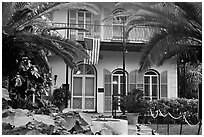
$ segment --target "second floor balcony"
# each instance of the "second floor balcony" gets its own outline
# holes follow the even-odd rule
[[[101,25],[83,24],[75,24],[59,23],[55,23],[54,22],[55,26],[61,27],[65,27],[67,26],[72,27],[83,28],[89,31],[90,32],[86,32],[78,30],[60,30],[59,33],[67,38],[79,41],[83,41],[84,37],[99,38],[100,38],[101,41],[108,42],[122,42],[123,38],[123,26],[121,25],[114,25],[110,26],[106,25]],[[125,40],[129,43],[145,43],[148,41],[152,34],[155,30],[154,28],[138,27],[139,28],[134,28],[129,32],[129,36],[127,40]]]

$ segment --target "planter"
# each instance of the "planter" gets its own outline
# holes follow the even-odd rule
[[[139,114],[137,113],[126,113],[127,121],[128,119],[128,124],[133,125],[134,125],[138,124],[138,120]]]
[[[104,124],[105,124],[111,128],[111,129],[119,135],[128,135],[128,122],[127,120],[117,119],[107,118],[103,118],[105,119],[97,120],[97,119],[92,121],[92,126],[91,128],[95,127],[94,128],[94,132],[99,131],[104,128]]]

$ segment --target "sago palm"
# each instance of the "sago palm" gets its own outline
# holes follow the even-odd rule
[[[19,60],[23,55],[28,57],[38,65],[46,71],[50,70],[47,58],[47,53],[50,52],[55,54],[62,58],[69,67],[73,68],[75,64],[74,58],[79,57],[84,58],[88,56],[85,50],[82,45],[74,41],[72,41],[61,36],[56,30],[63,29],[71,29],[86,30],[78,28],[60,27],[55,27],[51,21],[45,16],[53,11],[61,9],[85,9],[90,11],[94,13],[98,13],[98,9],[95,5],[87,3],[79,3],[71,2],[73,3],[55,2],[47,2],[49,3],[41,2],[3,2],[2,16],[3,20],[2,25],[3,30],[2,35],[3,43],[2,47],[3,59],[3,73],[10,73],[18,64],[17,60]]]

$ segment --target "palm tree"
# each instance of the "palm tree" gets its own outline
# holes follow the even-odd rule
[[[89,3],[80,3],[48,2],[49,3],[41,2],[3,2],[2,16],[3,20],[2,25],[2,62],[3,76],[9,76],[9,82],[10,86],[13,78],[18,79],[20,84],[23,89],[22,91],[26,90],[28,81],[29,82],[34,85],[38,82],[43,83],[44,74],[49,73],[49,65],[47,57],[50,54],[55,54],[63,59],[66,64],[72,69],[75,65],[74,58],[84,58],[89,57],[82,45],[74,41],[65,38],[60,35],[56,30],[67,29],[75,29],[85,31],[87,30],[79,28],[62,27],[58,27],[54,26],[47,16],[51,12],[61,9],[85,9],[95,14],[99,12],[98,8],[94,5]],[[24,81],[25,88],[21,82]],[[37,74],[40,73],[41,75]]]
[[[178,67],[183,66],[188,68],[188,75],[195,75],[199,76],[198,81],[201,82],[201,71],[196,71],[198,72],[194,74],[195,70],[200,70],[200,64],[202,61],[202,8],[202,4],[198,2],[194,3],[182,2],[178,2],[170,3],[172,2],[160,3],[118,3],[118,5],[128,6],[129,10],[118,14],[114,16],[117,17],[124,16],[128,17],[125,24],[126,28],[126,33],[125,37],[127,38],[129,33],[133,28],[142,26],[145,27],[155,28],[155,31],[146,44],[143,55],[141,58],[140,64],[141,66],[140,71],[144,71],[154,65],[159,66],[163,64],[163,62],[172,57],[177,57],[180,63],[182,59],[182,64],[178,64]],[[187,77],[192,79],[186,81],[196,81],[195,77]],[[192,68],[186,67],[191,64]],[[191,84],[185,84],[188,85],[193,85]],[[183,77],[186,78],[186,75]],[[179,71],[181,72],[181,68]]]
[[[6,68],[6,70],[14,68],[13,65],[16,65],[15,60],[20,54],[24,56],[28,56],[30,59],[34,59],[36,63],[46,70],[48,71],[49,67],[47,59],[46,54],[49,51],[61,57],[69,67],[73,68],[75,63],[74,64],[73,59],[79,56],[83,58],[88,56],[87,55],[83,47],[78,43],[62,37],[58,34],[56,30],[63,29],[78,29],[83,30],[85,29],[64,27],[64,28],[55,27],[52,23],[46,16],[49,12],[60,9],[64,8],[69,9],[75,8],[88,10],[96,14],[99,11],[95,5],[87,3],[71,3],[51,2],[47,3],[37,2],[3,2],[3,12],[2,16],[3,20],[3,35],[2,33],[3,39],[3,68]],[[11,59],[14,57],[13,60],[7,60],[8,58]]]
[[[145,26],[146,27],[154,27],[156,30],[150,39],[146,44],[146,48],[140,63],[142,71],[147,69],[153,65],[161,66],[164,61],[177,55],[183,53],[187,53],[193,48],[194,51],[200,53],[200,48],[202,44],[202,10],[201,3],[172,3],[169,2],[165,3],[158,3],[154,5],[150,5],[142,3],[131,3],[131,5],[141,10],[129,10],[125,12],[126,16],[128,15],[129,17],[126,23],[127,29],[127,33],[135,27]],[[191,58],[192,54],[187,54]],[[127,5],[130,3],[121,3]],[[200,61],[202,59],[196,58]]]

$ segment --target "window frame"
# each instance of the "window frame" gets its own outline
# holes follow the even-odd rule
[[[149,85],[149,94],[147,97],[145,94],[144,98],[147,98],[151,100],[156,100],[160,99],[160,76],[158,72],[154,70],[149,70],[145,72],[143,78],[144,76],[143,87],[145,93],[145,86],[148,85]],[[151,95],[153,94],[153,86],[156,85],[157,87],[157,95],[155,96]],[[155,84],[153,84],[153,77],[156,77],[157,79],[157,83]],[[149,78],[149,82],[148,84],[146,83],[145,82],[145,77],[148,77]],[[153,98],[154,97],[156,98]]]

